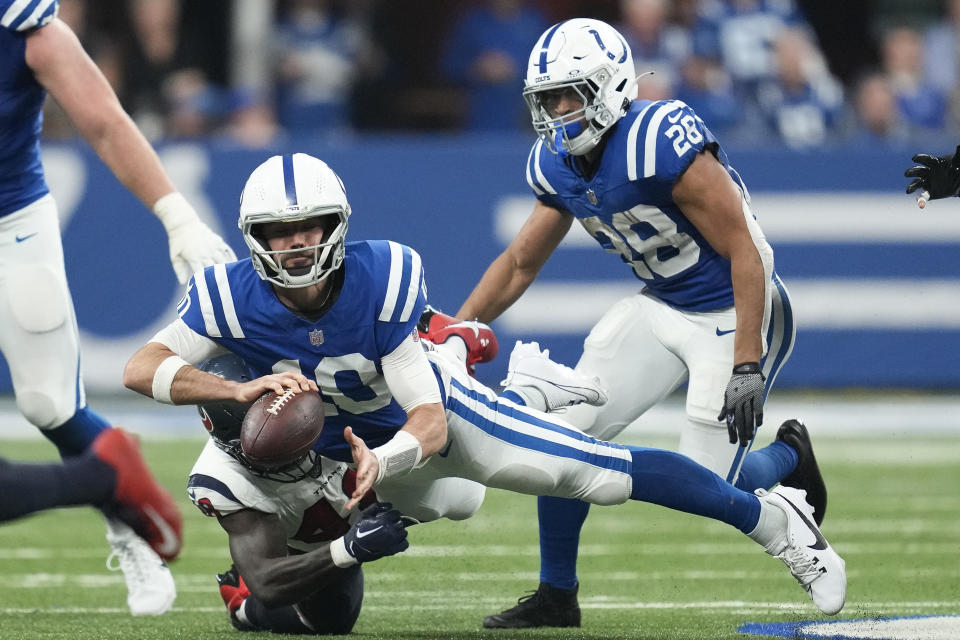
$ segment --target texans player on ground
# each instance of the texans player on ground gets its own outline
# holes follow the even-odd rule
[[[680,426],[679,451],[744,491],[769,488],[779,483],[805,490],[819,525],[824,516],[827,495],[805,426],[795,419],[782,424],[772,445],[748,454],[762,420],[765,397],[793,348],[795,329],[788,293],[774,270],[773,253],[751,211],[748,191],[710,130],[690,107],[678,100],[637,100],[637,78],[630,48],[621,34],[602,21],[582,18],[565,21],[547,29],[531,50],[523,94],[539,136],[526,161],[526,178],[537,199],[531,216],[505,251],[494,260],[456,315],[490,323],[522,296],[576,219],[607,252],[618,254],[638,279],[640,292],[613,304],[590,332],[575,370],[604,384],[610,400],[601,407],[575,406],[563,418],[598,439],[611,439],[687,380],[686,419]],[[580,626],[576,565],[579,536],[589,504],[549,497],[538,500],[541,547],[541,584],[513,608],[483,620],[486,628]],[[523,346],[525,357],[536,358],[536,352]]]
[[[234,565],[218,577],[221,595],[236,629],[306,634],[349,634],[360,612],[363,596],[363,574],[360,564],[407,549],[406,531],[397,511],[377,502],[371,491],[360,500],[361,512],[344,509],[355,486],[355,474],[344,464],[312,454],[278,462],[271,468],[250,460],[241,445],[241,427],[249,405],[228,401],[198,406],[210,438],[190,474],[187,494],[204,515],[216,517],[227,534]],[[247,385],[253,377],[242,360],[232,353],[215,357],[200,366],[203,371]]]
[[[386,241],[345,242],[350,211],[342,181],[324,162],[300,153],[269,158],[249,176],[241,197],[239,226],[252,253],[249,259],[196,273],[179,308],[180,316],[131,357],[123,375],[127,387],[164,402],[178,404],[252,400],[263,386],[308,390],[319,386],[325,402],[325,425],[315,450],[326,457],[356,464],[357,485],[346,508],[352,508],[371,488],[403,513],[421,521],[469,517],[478,509],[487,486],[535,495],[552,495],[608,505],[640,500],[716,519],[736,527],[785,563],[822,611],[831,615],[843,608],[846,581],[843,561],[825,542],[800,491],[783,487],[756,495],[741,491],[688,458],[673,452],[608,443],[587,435],[550,414],[524,407],[519,396],[504,399],[469,376],[463,362],[441,350],[424,351],[415,328],[426,303],[426,285],[419,255],[409,247]],[[203,372],[191,364],[226,350],[240,355],[259,378],[243,385]]]

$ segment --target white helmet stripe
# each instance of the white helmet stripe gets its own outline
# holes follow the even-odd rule
[[[234,304],[226,271],[226,265],[217,263],[214,267],[214,273],[224,314],[230,333],[233,338],[245,338],[244,334],[241,328]]]
[[[286,207],[298,205],[298,201],[292,154],[284,154],[282,157],[282,169],[286,200]]]

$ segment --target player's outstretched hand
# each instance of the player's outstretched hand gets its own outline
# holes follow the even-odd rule
[[[913,156],[912,160],[919,164],[908,169],[904,173],[905,177],[914,178],[905,189],[908,194],[918,190],[928,191],[930,200],[960,195],[960,146],[959,144],[954,154],[937,157],[926,154],[918,154]]]
[[[286,390],[290,389],[296,392],[309,391],[319,392],[316,382],[308,378],[301,373],[291,371],[264,376],[244,383],[237,383],[234,400],[239,403],[251,403],[268,391],[272,391],[278,394],[283,394]]]
[[[736,365],[726,388],[723,407],[718,417],[720,421],[726,421],[730,444],[739,442],[740,446],[749,446],[758,426],[762,425],[763,417],[763,398],[765,378],[758,362],[749,362]]]
[[[344,505],[347,510],[352,509],[374,485],[379,474],[379,461],[362,439],[354,433],[351,427],[346,427],[344,431],[344,437],[350,446],[353,459],[356,466],[356,484],[350,500]]]
[[[193,273],[207,266],[232,262],[236,260],[234,252],[224,240],[203,223],[193,208],[179,192],[173,192],[159,199],[152,209],[167,231],[171,263],[180,283],[185,284]]]
[[[367,562],[404,551],[409,547],[406,530],[401,514],[388,503],[375,503],[362,511],[358,520],[343,537],[344,546],[347,552],[359,562]]]

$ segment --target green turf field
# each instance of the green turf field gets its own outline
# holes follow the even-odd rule
[[[484,632],[479,625],[483,616],[510,605],[537,582],[538,558],[534,499],[490,490],[484,507],[470,522],[429,524],[412,528],[410,551],[366,566],[367,596],[354,636],[373,638],[629,638],[756,638],[736,632],[742,622],[808,620],[822,617],[783,566],[731,527],[647,505],[595,508],[585,530],[580,564],[582,631]],[[185,478],[202,443],[198,440],[146,441],[144,452],[163,483],[180,499],[186,520],[186,547],[172,568],[180,590],[174,611],[157,619],[135,619],[126,614],[122,575],[104,570],[107,549],[101,518],[90,509],[59,510],[0,528],[0,639],[39,638],[99,639],[104,638],[238,638],[225,616],[213,576],[230,565],[224,535],[214,520],[203,517],[184,497]],[[824,533],[848,563],[847,607],[838,617],[851,618],[960,613],[960,445],[955,437],[878,437],[872,440],[818,439],[818,454],[832,493]],[[53,459],[54,448],[40,441],[0,442],[0,453],[11,458]]]

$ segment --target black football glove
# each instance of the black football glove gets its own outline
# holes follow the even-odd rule
[[[376,503],[362,510],[360,519],[343,536],[344,547],[349,554],[359,562],[371,561],[405,551],[409,546],[404,520],[399,511],[393,509],[391,503]]]
[[[913,156],[912,160],[920,164],[910,168],[904,172],[905,177],[914,178],[906,188],[906,193],[910,194],[919,189],[929,192],[931,200],[960,195],[960,144],[954,154],[937,157],[926,154],[918,154]]]
[[[736,443],[739,439],[740,446],[747,447],[755,435],[757,427],[763,424],[763,399],[765,378],[758,362],[748,362],[736,365],[726,388],[723,407],[718,417],[720,421],[726,421],[730,444]]]

